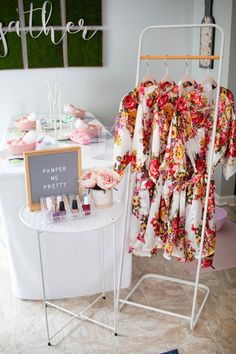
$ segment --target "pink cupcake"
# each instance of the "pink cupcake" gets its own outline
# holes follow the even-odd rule
[[[77,118],[84,118],[85,114],[85,110],[77,108],[72,105],[66,104],[68,105],[64,105],[64,113],[74,116]]]
[[[6,141],[6,143],[10,151],[13,155],[21,155],[26,151],[31,151],[36,149],[36,135],[34,131],[31,131],[18,138]]]
[[[19,130],[24,131],[28,131],[34,128],[35,128],[36,122],[36,115],[34,113],[30,113],[28,116],[24,116],[20,118],[15,121],[15,125]]]

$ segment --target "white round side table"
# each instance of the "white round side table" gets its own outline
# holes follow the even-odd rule
[[[115,234],[115,223],[123,215],[123,207],[119,201],[114,201],[113,206],[106,209],[96,209],[96,215],[88,216],[83,219],[74,220],[51,224],[47,224],[43,212],[39,211],[30,212],[26,206],[22,207],[19,213],[19,216],[22,222],[27,226],[35,230],[37,234],[40,266],[42,285],[42,290],[45,316],[48,344],[51,345],[51,340],[75,318],[82,320],[86,320],[104,327],[113,331],[115,336],[117,333],[117,316],[116,293],[117,284],[116,283],[116,257]],[[100,230],[101,250],[100,248],[101,256],[101,278],[103,291],[89,306],[77,313],[70,311],[47,300],[45,285],[45,270],[43,266],[43,258],[41,246],[41,234],[47,232],[60,234],[61,233],[85,233],[94,230]],[[114,303],[113,309],[114,313],[114,320],[113,327],[107,324],[93,319],[85,315],[86,311],[102,298],[105,299],[104,255],[103,232],[104,227],[109,225],[112,225],[113,249],[113,281]],[[48,305],[72,316],[73,317],[58,330],[52,334],[50,334],[47,311]]]

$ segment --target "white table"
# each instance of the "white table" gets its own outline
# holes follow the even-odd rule
[[[95,215],[90,216],[83,219],[51,224],[47,224],[45,221],[45,217],[44,213],[40,211],[31,213],[25,205],[20,211],[19,216],[22,223],[36,231],[37,235],[38,247],[42,286],[42,292],[44,304],[48,344],[51,345],[51,340],[74,319],[86,320],[112,330],[116,336],[117,334],[117,317],[116,294],[116,253],[115,230],[115,223],[119,220],[123,213],[123,209],[120,202],[114,201],[113,207],[102,210],[97,210]],[[44,265],[45,258],[42,249],[42,240],[43,233],[54,233],[58,239],[61,233],[82,234],[84,238],[89,237],[88,232],[93,230],[97,230],[100,234],[100,250],[99,254],[100,260],[100,268],[102,292],[89,306],[77,313],[70,311],[47,300],[47,289],[45,285],[45,277],[47,270]],[[113,243],[112,247],[113,263],[113,290],[114,296],[113,300],[114,318],[114,324],[111,326],[103,322],[95,320],[85,315],[86,311],[102,298],[105,299],[105,285],[104,262],[104,246],[103,229],[112,224],[112,239]],[[72,316],[73,318],[68,321],[58,330],[51,335],[48,321],[47,310],[48,305]],[[78,274],[82,273],[86,270],[82,268],[77,271]],[[93,239],[89,248],[93,248]]]
[[[42,299],[41,289],[40,270],[37,254],[37,239],[33,230],[22,223],[19,218],[19,211],[26,202],[25,189],[25,176],[23,167],[10,167],[7,160],[0,160],[0,213],[6,233],[5,245],[8,252],[12,289],[13,293],[19,298],[26,299]],[[99,234],[95,231],[91,231],[86,238],[79,234],[75,237],[71,237],[70,233],[65,232],[59,238],[54,234],[50,235],[45,231],[44,253],[45,257],[45,266],[47,273],[45,280],[48,298],[61,298],[81,296],[97,293],[101,291],[101,285],[99,279],[99,273],[96,266],[99,260],[96,250],[99,245]],[[111,138],[108,145],[107,158],[99,160],[94,158],[98,149],[98,144],[93,144],[82,147],[82,166],[84,170],[91,167],[100,166],[112,167],[112,156],[113,142]],[[110,238],[111,226],[107,226],[104,233],[105,275],[106,279],[105,288],[106,291],[113,289],[112,274],[112,254],[110,253],[112,243]],[[125,255],[122,282],[122,288],[129,287],[131,279],[132,269],[131,257],[126,251]],[[124,229],[124,216],[117,223],[116,252],[119,253],[121,249],[122,234]],[[115,198],[122,201],[125,200],[125,181],[122,181],[115,193]],[[84,269],[84,273],[77,273],[80,268]],[[91,241],[94,247],[91,250]],[[73,281],[77,278],[77,282]]]

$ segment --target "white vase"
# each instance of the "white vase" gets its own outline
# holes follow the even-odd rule
[[[99,209],[103,209],[111,207],[113,204],[113,191],[112,189],[104,190],[91,189],[92,196],[95,207]]]

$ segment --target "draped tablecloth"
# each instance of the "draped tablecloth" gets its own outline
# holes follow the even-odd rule
[[[26,202],[24,167],[11,167],[7,158],[0,161],[0,213],[5,231],[5,237],[4,242],[8,253],[12,290],[15,296],[24,299],[42,299],[42,291],[36,233],[21,222],[19,216],[19,211]],[[43,233],[42,238],[42,252],[44,261],[46,290],[47,298],[61,298],[88,295],[101,291],[100,264],[100,233],[92,232],[73,234],[63,234]],[[106,143],[106,157],[101,159],[95,156],[102,145],[98,143],[82,146],[82,166],[84,170],[91,167],[99,166],[112,167],[113,141],[111,137]],[[104,231],[105,290],[108,291],[113,289],[112,267],[112,232],[111,227],[107,227]],[[132,267],[131,256],[125,251],[122,282],[122,287],[130,286]],[[117,267],[121,249],[121,245],[124,227],[124,215],[116,225],[116,235]],[[125,178],[115,192],[115,199],[125,201],[126,183]]]

